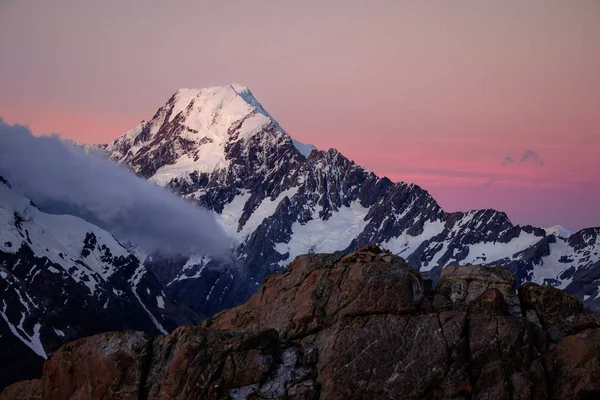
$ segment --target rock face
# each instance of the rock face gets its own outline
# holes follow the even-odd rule
[[[216,261],[201,257],[173,262],[155,257],[146,264],[172,293],[201,314],[209,315],[247,300],[269,274],[279,271],[299,254],[350,251],[368,245],[377,244],[406,259],[408,263],[435,281],[444,266],[470,264],[504,266],[514,274],[518,285],[529,281],[558,287],[578,296],[590,311],[600,311],[600,228],[585,229],[572,235],[557,227],[549,229],[514,225],[505,213],[491,209],[450,213],[444,211],[427,191],[413,184],[391,181],[361,167],[333,148],[325,151],[299,145],[261,105],[248,88],[234,84],[223,87],[178,90],[150,119],[103,147],[110,159],[127,166],[135,173],[173,191],[179,195],[211,210],[223,227],[235,240],[235,253],[240,266],[219,266],[220,274],[211,267]]]
[[[40,380],[16,383],[0,394],[0,400],[30,398],[59,399],[255,399],[592,399],[600,393],[600,320],[583,314],[581,304],[570,295],[547,286],[527,285],[515,293],[513,276],[505,270],[475,266],[465,266],[444,271],[437,289],[432,292],[430,283],[401,259],[370,246],[346,256],[339,254],[312,254],[299,257],[281,273],[268,278],[258,292],[245,304],[222,312],[200,326],[179,328],[169,335],[151,339],[143,334],[130,331],[99,335],[67,344],[50,356]],[[564,320],[568,329],[559,323]]]

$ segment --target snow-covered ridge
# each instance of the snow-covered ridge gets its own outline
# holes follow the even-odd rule
[[[545,228],[546,233],[550,235],[554,235],[558,237],[565,238],[567,238],[573,234],[572,232],[566,229],[560,225],[556,225],[549,228]]]

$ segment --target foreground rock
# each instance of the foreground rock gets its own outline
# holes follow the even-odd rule
[[[220,313],[201,327],[181,327],[171,334],[153,340],[142,334],[130,331],[95,336],[65,345],[50,357],[40,380],[21,382],[10,387],[0,396],[1,400],[30,398],[53,399],[265,399],[578,399],[595,398],[600,392],[600,319],[582,313],[581,304],[572,296],[550,287],[526,284],[517,295],[514,289],[514,277],[504,270],[485,267],[458,267],[444,270],[436,291],[401,259],[372,246],[346,256],[313,254],[299,257],[281,273],[268,278],[261,289],[246,304]]]

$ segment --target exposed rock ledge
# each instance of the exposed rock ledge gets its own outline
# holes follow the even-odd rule
[[[417,271],[412,269],[400,258],[371,246],[346,256],[318,254],[300,256],[281,273],[268,277],[261,289],[246,304],[221,312],[201,326],[179,328],[169,335],[153,340],[142,333],[128,331],[102,334],[69,343],[54,353],[46,363],[41,379],[16,383],[1,393],[0,399],[92,400],[101,399],[321,399],[583,399],[600,397],[600,318],[583,314],[581,303],[574,297],[551,287],[525,284],[515,293],[513,276],[504,269],[474,266],[445,268],[434,293]]]

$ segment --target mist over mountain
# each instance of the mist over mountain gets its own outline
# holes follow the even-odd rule
[[[57,136],[33,136],[26,127],[17,125],[11,126],[0,120],[0,172],[11,184],[13,189],[29,198],[46,211],[57,214],[71,214],[80,216],[113,233],[118,239],[132,243],[146,252],[177,253],[192,254],[199,253],[217,255],[227,253],[231,240],[217,223],[211,213],[173,195],[164,189],[137,177],[128,170],[103,159],[93,152],[85,152],[79,147],[63,141]]]

